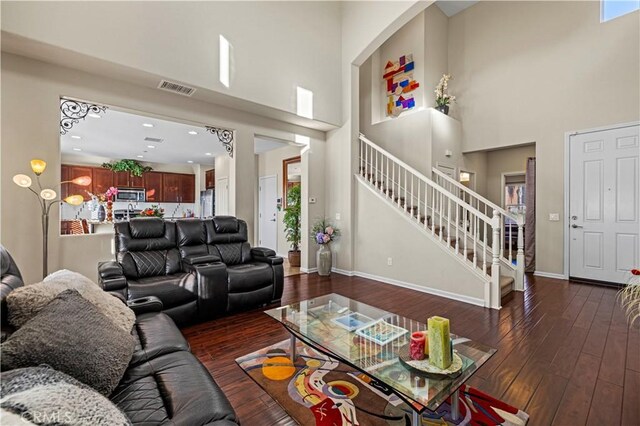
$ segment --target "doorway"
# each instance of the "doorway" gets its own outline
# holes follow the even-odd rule
[[[605,129],[571,135],[568,139],[569,159],[569,225],[568,229],[569,273],[571,277],[621,284],[628,282],[629,270],[640,264],[640,176],[639,164],[640,160],[639,125]]]
[[[229,215],[229,194],[228,177],[222,177],[216,179],[216,194],[215,192],[216,200],[215,204],[216,208],[215,215]]]
[[[277,181],[277,175],[259,177],[259,246],[270,248],[277,251],[277,206],[278,202]]]

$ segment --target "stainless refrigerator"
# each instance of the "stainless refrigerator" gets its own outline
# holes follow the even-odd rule
[[[215,189],[208,189],[200,192],[200,218],[212,218],[215,214]]]

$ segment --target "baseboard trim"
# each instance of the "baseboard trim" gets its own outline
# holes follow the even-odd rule
[[[354,276],[354,272],[352,271],[345,270],[336,268],[332,268],[332,272],[351,277]]]
[[[534,272],[534,276],[539,276],[544,278],[548,278],[564,280],[568,280],[568,277],[563,274],[551,273],[550,272],[538,271],[537,270]]]
[[[375,275],[358,271],[353,271],[350,276],[356,276],[406,288],[413,290],[438,296],[471,304],[482,307],[485,307],[484,299],[477,298],[461,295],[438,289],[423,286],[390,278]]]
[[[306,273],[308,274],[317,272],[317,268],[302,268],[301,266],[300,270],[302,273]]]

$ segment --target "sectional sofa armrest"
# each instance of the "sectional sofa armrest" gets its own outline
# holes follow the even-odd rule
[[[190,265],[198,265],[210,263],[220,262],[221,260],[219,256],[212,254],[201,254],[197,255],[193,255],[187,256],[182,259],[183,263]]]
[[[276,255],[276,252],[272,249],[260,247],[255,247],[251,249],[252,259],[259,262],[263,262],[268,263],[272,265],[281,265],[283,262],[283,258]]]
[[[227,269],[225,264],[221,262],[213,262],[215,263],[191,264],[185,263],[184,268],[188,272],[196,275],[197,285],[197,294],[198,312],[200,319],[204,320],[213,318],[218,314],[226,312],[228,299],[228,282]]]
[[[118,262],[114,261],[108,261],[98,263],[98,276],[99,283],[104,290],[110,292],[118,292],[126,296],[127,281],[121,266]]]
[[[163,308],[163,304],[160,299],[155,296],[149,296],[130,300],[127,303],[128,307],[133,310],[136,315],[152,312],[161,312]]]

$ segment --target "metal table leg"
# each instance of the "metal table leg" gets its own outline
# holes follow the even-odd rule
[[[460,413],[459,412],[459,392],[457,389],[451,396],[451,419],[456,422],[459,418]]]
[[[412,421],[411,425],[414,426],[421,426],[421,416],[417,411],[413,410],[412,417]]]
[[[291,360],[295,365],[296,357],[297,359],[296,348],[296,339],[295,335],[291,334],[290,341],[290,346]]]

